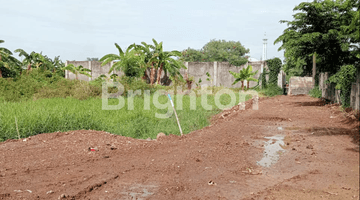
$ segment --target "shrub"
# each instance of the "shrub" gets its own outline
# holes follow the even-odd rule
[[[271,96],[283,95],[283,89],[278,86],[273,84],[269,84],[265,89],[260,89],[262,90],[258,91],[266,96],[273,97]]]
[[[315,98],[321,98],[322,96],[322,92],[319,88],[319,86],[317,86],[315,87],[309,91],[309,95]]]
[[[269,74],[269,73],[265,67],[263,70],[263,72],[260,76],[259,78],[261,81],[261,88],[263,89],[267,88],[267,84],[266,75]]]
[[[270,70],[269,75],[269,84],[277,84],[278,79],[278,75],[280,71],[282,63],[280,59],[278,58],[274,58],[266,61],[269,69]]]
[[[346,66],[342,66],[340,70],[335,74],[329,78],[328,83],[336,83],[336,89],[341,90],[340,96],[342,105],[345,108],[350,106],[351,84],[355,81],[356,77],[356,68],[352,65],[344,65]]]
[[[81,100],[87,99],[93,97],[99,97],[101,94],[101,89],[98,85],[90,84],[88,82],[76,80],[68,80],[64,79],[60,81],[51,85],[40,88],[36,94],[35,92],[33,99],[50,98],[61,98],[72,97]]]
[[[16,78],[0,78],[0,91],[1,101],[14,102],[45,98],[58,98],[73,97],[81,100],[102,95],[101,94],[101,84],[97,83],[91,84],[85,81],[73,80],[68,80],[56,74],[52,73],[48,71],[44,71],[37,69],[33,69],[33,70]]]

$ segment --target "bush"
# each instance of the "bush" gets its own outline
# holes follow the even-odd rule
[[[322,96],[322,92],[319,88],[319,86],[317,86],[315,87],[309,91],[309,95],[312,97],[317,98],[321,98]]]
[[[278,75],[280,71],[282,64],[281,60],[278,58],[274,58],[266,61],[270,72],[269,73],[269,84],[277,84],[278,79]]]
[[[341,90],[340,96],[342,105],[345,108],[350,106],[350,102],[351,88],[353,82],[355,82],[356,78],[356,70],[355,66],[351,65],[344,65],[346,66],[342,66],[340,70],[335,74],[329,78],[328,83],[336,83],[336,89]]]
[[[0,78],[0,96],[2,96],[4,101],[15,101],[26,100],[31,99],[36,92],[45,85],[47,85],[47,82],[46,82],[39,77],[35,75],[35,76],[39,78],[34,78],[33,76],[29,75],[23,75],[15,79],[11,78]],[[45,77],[41,77],[44,78],[45,80]]]
[[[283,89],[278,86],[273,84],[269,84],[265,89],[262,89],[258,91],[266,96],[270,97],[279,95],[283,95]]]
[[[89,84],[88,82],[76,80],[70,80],[64,79],[60,81],[51,85],[40,88],[34,95],[33,98],[34,100],[38,99],[47,98],[61,98],[72,97],[76,99],[83,100],[93,97],[97,97],[101,96],[101,89],[102,88],[97,85]]]
[[[269,74],[266,68],[265,69],[264,67],[263,72],[260,76],[259,80],[261,80],[261,88],[263,89],[267,88],[267,84],[266,75]]]
[[[59,98],[72,97],[81,100],[102,95],[101,94],[101,84],[97,83],[91,84],[85,81],[73,80],[68,80],[56,74],[52,73],[48,71],[44,71],[37,69],[33,69],[33,70],[16,78],[0,78],[0,91],[1,101],[14,102],[30,100],[34,100],[44,98]]]

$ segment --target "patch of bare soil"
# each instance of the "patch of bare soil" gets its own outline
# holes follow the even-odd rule
[[[98,131],[84,130],[43,134],[19,140],[9,140],[0,144],[0,199],[157,199],[315,199],[359,199],[359,148],[358,144],[359,120],[349,120],[344,113],[340,111],[338,106],[328,106],[311,97],[305,96],[292,97],[279,96],[272,98],[260,98],[259,103],[259,110],[252,110],[252,102],[247,102],[245,111],[236,106],[214,117],[212,125],[184,136],[169,135],[152,141],[133,139]],[[274,145],[281,142],[282,151],[278,152],[277,159],[268,168],[257,164],[264,156],[264,150],[267,145]],[[271,141],[267,138],[284,138],[283,141]]]

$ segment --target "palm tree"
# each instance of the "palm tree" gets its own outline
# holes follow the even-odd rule
[[[76,80],[78,80],[78,74],[82,74],[89,77],[93,77],[91,75],[86,72],[91,72],[91,70],[83,67],[84,66],[80,65],[76,67],[72,64],[68,64],[68,65],[62,68],[62,70],[67,70],[71,72],[76,75]]]
[[[1,68],[2,66],[8,68],[8,69],[19,70],[21,73],[21,69],[19,66],[20,62],[15,58],[12,56],[12,52],[9,50],[3,47],[0,47],[0,78],[2,78],[3,77]],[[5,42],[4,40],[0,40],[0,44]]]
[[[114,69],[124,71],[125,75],[128,76],[134,77],[135,76],[140,76],[143,72],[142,63],[144,59],[143,58],[135,47],[136,45],[134,44],[130,45],[126,50],[124,53],[120,46],[116,43],[115,44],[115,45],[119,52],[119,55],[115,54],[108,54],[102,57],[100,60],[102,62],[101,66],[103,66],[113,61],[118,61],[113,64],[108,73],[110,74]]]
[[[252,72],[252,67],[250,64],[247,68],[243,68],[239,73],[237,73],[230,71],[229,72],[234,76],[235,80],[232,85],[236,84],[237,82],[241,81],[242,85],[242,91],[244,88],[244,82],[246,79],[247,83],[247,88],[249,88],[249,82],[252,81],[257,81],[259,80],[252,77],[256,74],[257,74],[258,70],[256,72]]]

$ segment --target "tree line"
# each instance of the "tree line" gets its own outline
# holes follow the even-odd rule
[[[11,51],[4,47],[0,47],[0,78],[14,78],[20,75],[25,71],[29,71],[35,68],[42,70],[47,70],[57,74],[61,76],[65,76],[64,70],[62,69],[66,65],[60,60],[60,56],[56,56],[53,60],[47,56],[42,54],[42,52],[38,53],[33,51],[30,53],[28,53],[22,49],[17,49],[13,52],[18,53],[19,57],[23,57],[23,61],[20,61],[14,57]],[[4,40],[0,40],[0,44],[5,42]]]
[[[295,13],[292,21],[279,21],[287,24],[288,28],[275,40],[274,44],[279,43],[283,43],[278,50],[285,50],[285,63],[283,68],[287,75],[300,75],[302,76],[312,74],[314,82],[318,86],[319,74],[323,72],[329,72],[330,77],[327,83],[336,83],[336,89],[341,90],[340,96],[343,107],[348,107],[350,103],[351,84],[356,80],[356,72],[360,67],[360,14],[359,10],[360,4],[360,0],[315,0],[312,2],[302,2],[294,8]]]
[[[312,2],[302,2],[294,8],[295,13],[292,21],[281,20],[280,23],[284,23],[288,26],[280,36],[275,40],[274,44],[281,43],[279,50],[284,50],[285,62],[283,68],[286,74],[295,75],[303,75],[312,74],[313,67],[311,67],[315,62],[316,68],[315,73],[326,72],[333,74],[337,73],[343,65],[359,65],[360,55],[359,42],[360,44],[360,22],[359,11],[360,1],[356,0],[316,0]]]

